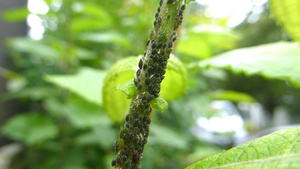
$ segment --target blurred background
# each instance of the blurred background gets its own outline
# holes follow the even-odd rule
[[[111,168],[110,162],[115,156],[113,149],[121,124],[111,120],[106,113],[101,100],[101,86],[107,71],[116,61],[129,56],[137,56],[144,53],[145,45],[151,30],[159,0],[111,0],[107,1],[97,0],[27,0],[0,0],[1,19],[0,26],[0,161],[0,169],[84,169]],[[187,89],[184,95],[169,102],[169,107],[164,113],[154,112],[148,144],[146,146],[142,163],[143,169],[164,168],[183,168],[205,157],[225,150],[277,130],[290,127],[298,124],[300,92],[287,81],[267,79],[260,76],[248,76],[221,69],[196,69],[193,64],[231,50],[285,40],[291,40],[271,16],[268,0],[198,0],[189,4],[176,46],[173,52],[184,64],[187,70]],[[83,81],[93,84],[97,91],[82,85]]]

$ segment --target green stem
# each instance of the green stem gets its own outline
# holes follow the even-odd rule
[[[150,103],[150,101],[158,97],[160,90],[160,84],[164,78],[168,60],[173,47],[174,43],[177,38],[177,32],[183,18],[183,13],[185,6],[182,0],[161,0],[156,14],[153,28],[151,32],[150,37],[146,44],[146,51],[140,59],[134,82],[136,86],[136,96],[132,100],[130,110],[126,117],[124,126],[120,130],[119,140],[116,142],[115,149],[117,156],[112,162],[112,166],[118,169],[127,169],[131,168],[133,169],[140,168],[140,164],[143,154],[144,147],[147,142],[147,140],[149,133],[149,125],[151,121],[150,116],[152,109]]]

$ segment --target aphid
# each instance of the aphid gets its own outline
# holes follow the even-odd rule
[[[167,19],[170,19],[170,15],[167,15]]]
[[[160,17],[158,17],[157,20],[158,25],[161,25],[161,21],[162,21]]]
[[[131,166],[131,161],[127,161],[125,165],[126,165],[126,167],[130,168]]]
[[[155,16],[156,19],[158,17],[158,13],[156,13]]]
[[[160,0],[159,6],[160,5],[161,7],[162,3],[162,0]]]
[[[152,49],[151,54],[154,55],[158,52],[157,51],[156,49]]]
[[[134,78],[134,83],[136,87],[138,84],[137,78]]]
[[[157,48],[161,48],[162,47],[162,43],[158,43]]]
[[[148,85],[150,84],[150,80],[148,79],[149,78],[145,79],[145,84]]]
[[[151,47],[154,48],[156,47],[156,44],[154,42]]]
[[[140,159],[140,158],[139,154],[137,150],[133,151],[136,153],[133,155],[132,162],[134,163],[138,163]]]
[[[150,40],[147,40],[146,45],[147,47],[150,42]]]
[[[153,39],[152,38],[151,43],[155,43],[155,40]]]
[[[166,39],[166,36],[164,34],[160,34],[159,39],[159,41],[162,41]]]
[[[141,70],[143,66],[143,60],[141,58],[138,65]]]
[[[116,159],[113,159],[111,163],[112,166],[116,166],[115,165],[117,161]]]
[[[185,9],[185,5],[183,4],[180,9],[180,10],[184,10]]]
[[[160,11],[160,7],[158,7],[157,10],[158,14]]]
[[[140,74],[141,72],[141,71],[139,68],[136,73],[137,78]]]
[[[157,25],[157,21],[155,20],[153,24],[155,27]]]
[[[167,3],[167,4],[171,4],[174,0],[168,0]]]
[[[127,159],[127,158],[124,154],[121,158],[122,161],[126,161]]]
[[[134,113],[134,118],[138,118],[138,116],[139,116],[137,112]]]

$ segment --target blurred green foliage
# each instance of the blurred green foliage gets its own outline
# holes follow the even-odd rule
[[[23,144],[25,149],[13,160],[12,168],[29,168],[50,169],[59,167],[65,169],[110,168],[110,161],[114,158],[113,147],[121,124],[113,121],[122,121],[111,119],[103,105],[106,101],[102,98],[113,96],[102,91],[102,87],[108,87],[107,91],[114,93],[116,86],[126,82],[132,78],[133,74],[124,76],[109,86],[105,86],[105,77],[109,69],[115,62],[129,56],[138,56],[144,52],[146,42],[151,29],[158,1],[118,0],[102,1],[96,0],[74,1],[44,0],[50,10],[45,14],[35,14],[24,8],[13,9],[4,12],[2,16],[9,22],[24,21],[29,14],[40,18],[45,30],[42,39],[36,40],[26,37],[10,38],[6,41],[13,63],[12,71],[0,68],[0,75],[8,79],[10,92],[2,95],[2,99],[18,99],[25,105],[22,112],[11,119],[2,127],[1,132],[10,138]],[[205,17],[203,7],[191,2],[194,7],[187,11],[185,25],[180,31],[181,35],[175,49],[177,57],[183,62],[175,61],[170,67],[174,74],[169,77],[176,77],[178,83],[171,84],[173,79],[165,79],[168,90],[162,90],[161,94],[166,100],[171,101],[165,113],[153,112],[151,131],[142,162],[142,168],[182,168],[208,155],[223,151],[221,147],[200,141],[189,133],[189,128],[195,124],[195,116],[204,115],[213,116],[213,113],[203,108],[214,99],[224,99],[235,101],[251,101],[256,100],[264,104],[266,93],[281,99],[289,89],[284,83],[257,79],[252,82],[267,86],[272,83],[275,87],[266,92],[260,91],[258,96],[251,88],[247,88],[247,77],[240,75],[233,75],[223,70],[213,69],[201,70],[198,65],[201,61],[223,52],[237,48],[277,41],[281,36],[279,28],[275,26],[274,21],[264,15],[256,23],[252,24],[245,22],[234,30],[226,27],[223,20],[216,21],[211,18]],[[116,101],[114,97],[109,104],[114,105],[113,109],[117,109],[119,104],[129,104],[131,100],[126,100],[126,95],[118,96]],[[120,77],[121,72],[114,74],[108,74],[115,80]],[[266,32],[262,23],[270,23]],[[130,68],[130,72],[134,72],[136,61]],[[173,100],[184,92],[182,99]],[[226,89],[222,92],[212,92],[217,89]],[[171,92],[177,88],[183,91],[177,92]],[[187,83],[187,90],[185,90],[185,79]],[[278,101],[277,106],[284,103]],[[125,113],[120,111],[120,117]],[[183,86],[179,88],[176,84]]]

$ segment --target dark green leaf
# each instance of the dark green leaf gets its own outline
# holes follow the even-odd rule
[[[211,156],[188,167],[185,169],[204,169],[202,168],[217,169],[223,168],[230,169],[241,169],[250,168],[248,169],[262,168],[291,169],[295,169],[300,167],[300,127],[296,128],[278,131],[257,139],[248,143],[242,145],[231,149],[223,153],[218,154]]]

